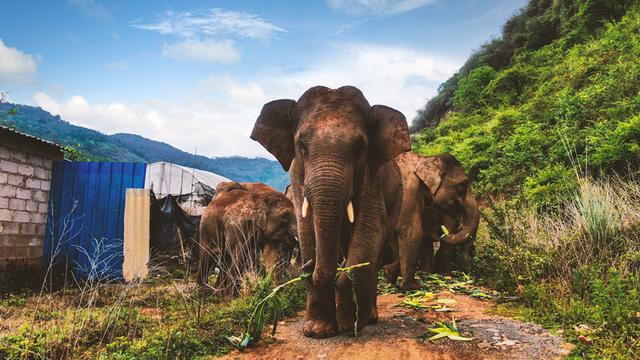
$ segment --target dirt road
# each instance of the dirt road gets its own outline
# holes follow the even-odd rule
[[[431,309],[418,309],[396,306],[405,299],[400,295],[394,294],[381,295],[377,298],[380,320],[377,325],[367,327],[361,331],[358,338],[343,335],[327,339],[310,339],[302,335],[302,315],[286,320],[278,326],[278,332],[274,339],[268,336],[255,346],[243,352],[235,351],[223,359],[339,359],[380,360],[389,359],[400,360],[423,359],[555,359],[562,358],[571,350],[571,345],[563,342],[561,338],[550,334],[538,325],[524,323],[500,316],[491,314],[490,308],[495,305],[490,301],[481,301],[466,295],[454,294],[445,290],[438,293],[433,299],[447,299],[448,307],[454,308],[456,312],[437,312]],[[467,342],[444,339],[423,342],[418,337],[426,332],[438,321],[451,321],[454,315],[461,334],[475,339]]]

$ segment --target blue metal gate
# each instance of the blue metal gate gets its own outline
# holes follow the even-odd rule
[[[73,270],[77,277],[94,280],[117,280],[122,278],[124,219],[126,188],[144,188],[146,163],[96,162],[79,162],[57,161],[53,167],[44,258],[45,266],[65,264],[67,268]]]

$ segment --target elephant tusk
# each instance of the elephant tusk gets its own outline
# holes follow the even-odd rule
[[[354,218],[355,220],[353,205],[352,201],[350,201],[347,206],[346,211],[347,209],[347,215],[350,223],[354,224]]]
[[[308,201],[305,195],[303,202],[301,212],[302,218],[306,218],[308,212],[308,208],[309,206]]]

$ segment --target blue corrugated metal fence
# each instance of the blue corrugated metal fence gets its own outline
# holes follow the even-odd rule
[[[50,264],[66,264],[78,276],[86,279],[109,280],[122,279],[124,219],[126,188],[144,188],[146,164],[140,163],[100,162],[79,162],[57,161],[53,167],[44,259],[46,267]]]

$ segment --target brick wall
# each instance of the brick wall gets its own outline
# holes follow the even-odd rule
[[[31,259],[38,260],[43,256],[44,238],[46,227],[52,163],[53,160],[36,154],[10,148],[0,145],[0,265],[10,259]]]

